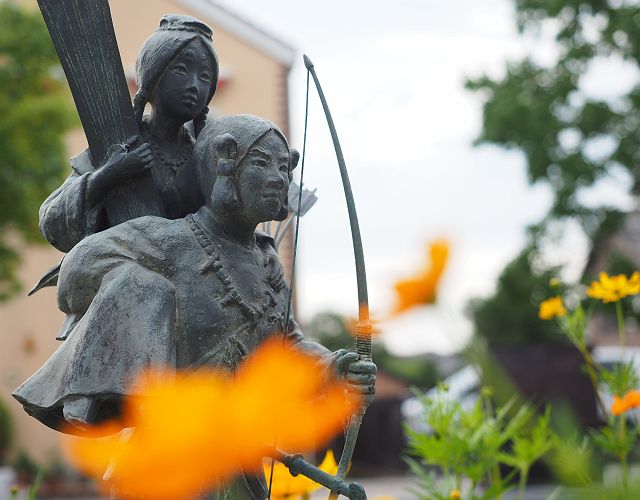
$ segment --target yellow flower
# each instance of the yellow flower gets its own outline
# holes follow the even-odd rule
[[[321,488],[321,485],[302,475],[292,476],[287,467],[280,463],[275,463],[273,471],[272,498],[279,499],[301,497],[311,493]],[[331,475],[336,475],[338,468],[333,452],[328,450],[322,462],[319,466],[321,470]],[[264,465],[264,472],[268,482],[271,470],[271,461]]]
[[[563,304],[561,297],[557,296],[543,301],[540,305],[538,314],[540,319],[545,320],[549,320],[555,317],[559,317],[567,315],[567,311]]]
[[[358,401],[346,392],[346,384],[326,378],[324,369],[317,360],[279,341],[271,340],[266,342],[242,364],[235,375],[210,369],[201,369],[179,373],[157,372],[144,374],[134,385],[136,396],[125,400],[126,426],[135,428],[125,440],[118,434],[99,439],[73,439],[67,443],[71,460],[83,471],[98,479],[102,478],[108,466],[109,473],[105,488],[113,487],[119,496],[154,499],[190,498],[224,483],[242,471],[258,471],[276,435],[278,447],[288,452],[305,452],[316,449],[340,430],[342,422],[349,417],[358,406]],[[96,429],[96,436],[120,429],[114,424],[107,424],[111,427]]]
[[[613,402],[611,406],[611,411],[614,416],[619,416],[628,411],[632,409],[640,407],[640,391],[636,390],[631,390],[625,394],[623,398],[616,396],[613,397]]]
[[[452,490],[449,496],[449,499],[452,500],[460,500],[461,498],[461,492],[457,489],[453,489],[455,490]]]
[[[397,301],[394,311],[395,314],[401,313],[417,305],[426,304],[432,304],[436,301],[438,284],[445,269],[449,253],[449,243],[444,240],[439,240],[434,242],[429,246],[430,266],[414,277],[399,281],[395,285]]]
[[[640,294],[640,272],[636,271],[628,278],[623,274],[610,277],[607,273],[603,272],[599,274],[599,281],[594,281],[587,290],[587,295],[592,298],[598,299],[605,303],[616,302],[627,296]]]
[[[551,278],[549,283],[552,288],[556,288],[560,286],[561,285],[561,281],[558,278],[554,277],[552,278]]]

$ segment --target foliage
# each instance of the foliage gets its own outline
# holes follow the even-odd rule
[[[485,339],[491,344],[507,345],[559,341],[560,337],[549,323],[541,320],[532,305],[550,294],[550,281],[554,275],[553,270],[537,271],[532,262],[535,255],[535,249],[527,248],[505,267],[498,279],[494,295],[485,299],[477,299],[471,302],[471,312],[474,322],[475,334]]]
[[[593,207],[581,202],[578,191],[621,168],[633,179],[633,191],[637,193],[640,181],[636,167],[639,159],[640,143],[640,81],[635,81],[629,92],[619,98],[606,100],[593,97],[585,91],[585,77],[595,64],[605,58],[622,60],[637,69],[640,51],[637,35],[640,6],[634,2],[610,2],[599,0],[515,0],[517,23],[521,32],[537,35],[543,27],[554,30],[557,55],[554,61],[544,65],[536,62],[532,56],[507,65],[505,77],[495,79],[485,76],[467,81],[467,87],[473,91],[480,91],[486,98],[483,111],[483,130],[477,142],[497,144],[522,151],[526,159],[529,182],[547,181],[555,197],[550,212],[550,218],[576,217],[591,236],[598,226],[614,209],[605,206]],[[612,148],[599,148],[597,154],[592,152],[597,141],[612,143]]]
[[[539,418],[530,407],[523,405],[518,409],[512,401],[494,411],[490,399],[490,392],[485,390],[471,409],[464,409],[459,402],[446,397],[446,388],[441,387],[436,397],[422,396],[421,402],[424,408],[424,422],[427,430],[418,431],[407,429],[411,454],[419,459],[409,461],[412,469],[419,479],[419,493],[422,498],[448,498],[453,489],[463,492],[462,498],[483,499],[500,498],[503,493],[514,487],[515,473],[520,476],[520,494],[523,494],[531,465],[547,454],[551,449],[554,435],[550,428],[550,414],[548,410]],[[441,480],[426,470],[424,466],[436,466],[444,476]],[[500,465],[512,466],[512,472],[503,477]],[[479,486],[486,483],[490,486],[482,491]]]
[[[2,464],[12,440],[13,430],[10,413],[6,405],[0,399],[0,464]]]
[[[627,498],[639,478],[629,478],[628,456],[637,448],[640,438],[640,426],[630,420],[629,411],[640,406],[640,378],[632,360],[621,357],[620,361],[610,369],[598,365],[591,355],[587,347],[586,330],[589,314],[585,314],[583,304],[579,303],[564,316],[557,318],[559,328],[569,341],[573,343],[582,354],[585,362],[585,369],[589,376],[606,422],[601,428],[591,430],[579,447],[574,447],[583,460],[577,460],[568,453],[570,446],[560,450],[556,460],[559,465],[560,478],[568,477],[571,482],[594,485],[596,481],[592,457],[598,454],[604,454],[614,458],[620,463],[621,479],[608,487],[594,486],[591,491],[610,492],[612,498]],[[639,274],[635,272],[629,277],[622,275],[609,277],[606,273],[601,273],[599,281],[594,281],[586,291],[586,300],[599,301],[614,309],[618,322],[619,341],[623,354],[626,344],[626,327],[622,304],[640,293]],[[604,406],[602,394],[611,395],[613,401],[609,408]]]
[[[580,436],[570,415],[563,415],[561,407],[554,407],[554,431],[549,406],[541,417],[524,404],[515,412],[517,396],[495,411],[491,404],[491,392],[483,389],[480,397],[471,409],[466,409],[458,402],[446,397],[446,388],[441,387],[436,397],[422,396],[424,418],[422,430],[407,429],[411,453],[418,458],[410,460],[410,466],[419,479],[419,494],[424,498],[450,499],[453,491],[460,493],[462,498],[477,499],[501,498],[502,494],[513,486],[515,475],[519,475],[519,498],[523,498],[531,465],[544,457],[551,465],[559,480],[580,490],[571,491],[559,489],[551,498],[630,498],[640,479],[631,475],[628,460],[640,442],[640,423],[631,411],[640,408],[640,379],[638,368],[625,356],[626,330],[623,304],[640,295],[638,272],[633,272],[630,277],[623,275],[609,276],[604,273],[586,290],[572,288],[554,279],[550,284],[555,309],[563,313],[546,315],[548,325],[556,325],[563,336],[577,348],[584,358],[586,372],[589,376],[605,419],[604,426],[590,430],[586,436]],[[598,365],[587,346],[586,329],[595,300],[615,309],[622,352],[620,361],[610,368]],[[620,476],[602,484],[602,459],[605,455],[619,463]],[[443,474],[442,480],[433,471],[427,472],[427,466],[437,467]],[[512,467],[512,472],[503,478],[500,466]],[[575,305],[567,306],[565,297],[579,298]],[[608,408],[603,402],[605,394],[611,396],[613,401]],[[476,363],[483,358],[478,353]]]
[[[41,468],[28,453],[24,450],[20,450],[17,454],[12,463],[12,466],[18,475],[29,480],[33,480]]]
[[[9,238],[9,229],[30,240],[37,241],[38,208],[46,196],[57,187],[68,167],[63,139],[65,132],[77,123],[58,59],[41,16],[37,11],[23,9],[7,2],[0,2],[0,209],[0,300],[8,298],[18,287],[15,272],[19,257]]]
[[[514,0],[517,26],[522,34],[535,37],[551,33],[551,59],[543,63],[532,54],[505,64],[504,74],[496,77],[484,75],[466,80],[466,87],[480,96],[483,102],[482,129],[475,144],[493,144],[521,152],[525,159],[528,181],[532,184],[543,182],[550,187],[553,199],[548,215],[531,229],[532,247],[538,247],[554,221],[577,220],[595,249],[607,235],[620,228],[625,216],[621,209],[612,205],[587,203],[580,193],[602,179],[621,175],[630,179],[628,191],[636,196],[640,191],[640,171],[637,167],[640,156],[640,81],[637,77],[625,94],[610,99],[598,98],[585,91],[585,85],[589,72],[606,61],[620,61],[637,71],[640,51],[637,34],[640,15],[640,6],[637,2],[593,0]],[[478,334],[502,341],[510,332],[522,332],[523,341],[549,339],[549,330],[534,322],[525,310],[529,298],[522,294],[510,301],[512,308],[505,307],[511,297],[499,288],[494,296],[483,301],[479,311],[474,307]],[[520,277],[525,280],[526,266],[519,255],[504,271],[514,273],[517,263],[523,272]],[[611,272],[628,272],[611,268]]]

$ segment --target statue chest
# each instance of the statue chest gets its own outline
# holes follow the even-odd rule
[[[262,252],[219,246],[214,246],[207,253],[196,247],[184,255],[183,264],[176,277],[178,282],[176,343],[178,367],[183,367],[199,365],[221,366],[232,369],[267,337],[284,330],[286,311],[285,294],[277,294],[270,282],[270,268]]]

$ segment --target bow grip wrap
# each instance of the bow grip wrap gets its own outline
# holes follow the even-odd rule
[[[371,340],[373,333],[373,325],[368,321],[364,323],[358,321],[355,327],[355,332],[356,336],[355,347],[356,352],[362,361],[372,362],[372,345]]]

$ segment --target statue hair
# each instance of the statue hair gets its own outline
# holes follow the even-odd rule
[[[178,15],[164,15],[158,28],[144,43],[140,50],[136,64],[136,80],[138,87],[133,100],[134,117],[141,127],[146,104],[152,100],[158,83],[171,63],[188,44],[197,39],[202,42],[209,55],[212,66],[212,85],[206,102],[209,103],[216,91],[219,73],[219,66],[217,56],[212,41],[212,29],[204,23],[190,16]],[[208,106],[193,120],[194,130],[196,138],[204,127],[207,120]]]

